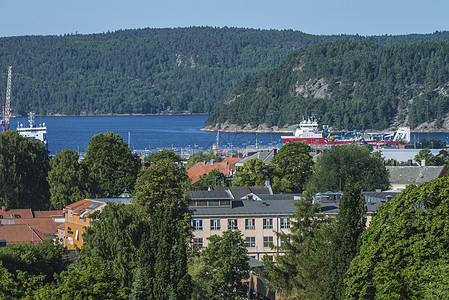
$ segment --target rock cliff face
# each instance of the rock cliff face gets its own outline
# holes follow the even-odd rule
[[[271,132],[293,131],[301,120],[311,117],[319,119],[319,123],[328,125],[336,130],[365,130],[390,131],[402,126],[408,126],[417,131],[449,131],[449,62],[446,57],[449,50],[449,42],[434,42],[403,45],[379,46],[374,44],[345,41],[337,41],[308,47],[291,55],[277,67],[250,79],[243,83],[224,101],[207,122],[207,129],[213,130]]]

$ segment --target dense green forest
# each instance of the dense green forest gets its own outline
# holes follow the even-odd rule
[[[242,82],[261,72],[279,65],[292,51],[327,41],[342,39],[373,42],[379,44],[406,43],[431,40],[449,40],[449,32],[438,32],[423,35],[379,36],[366,37],[355,35],[318,36],[291,30],[266,30],[231,28],[193,27],[189,28],[123,30],[98,34],[84,35],[73,34],[61,36],[29,36],[0,38],[0,97],[5,98],[7,66],[13,66],[12,99],[13,114],[24,115],[30,110],[42,115],[65,114],[81,114],[184,113],[210,113]]]
[[[346,40],[339,40],[316,45],[294,52],[276,68],[264,72],[243,82],[214,113],[208,121],[208,125],[222,124],[226,122],[243,126],[249,123],[254,127],[265,122],[269,126],[282,126],[299,123],[303,118],[314,117],[319,118],[321,123],[330,125],[335,129],[384,129],[404,124],[416,129],[422,123],[433,128],[447,128],[444,122],[449,110],[449,43],[444,41],[431,41],[402,44],[381,45],[369,42],[357,42]]]

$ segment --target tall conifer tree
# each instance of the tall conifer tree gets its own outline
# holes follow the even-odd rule
[[[335,227],[335,232],[333,235],[328,272],[326,295],[325,299],[344,299],[345,293],[344,278],[352,260],[359,252],[361,241],[360,237],[365,228],[366,220],[364,215],[366,211],[365,202],[360,183],[354,184],[348,182],[345,186],[343,195],[340,201],[339,212],[336,218]]]

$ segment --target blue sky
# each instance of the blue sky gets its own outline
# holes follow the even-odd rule
[[[98,33],[122,29],[179,27],[198,26],[259,28],[264,29],[291,29],[313,34],[350,34],[371,35],[390,34],[431,33],[437,30],[449,30],[449,1],[439,0],[418,1],[414,0],[317,0],[271,0],[146,0],[107,0],[1,0],[0,5],[0,36],[39,35],[57,35],[75,33]]]

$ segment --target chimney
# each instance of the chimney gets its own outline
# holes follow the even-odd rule
[[[214,165],[215,160],[213,158],[210,162],[210,165]]]
[[[276,155],[278,150],[279,149],[275,148],[273,150],[273,154]]]
[[[208,163],[205,161],[202,163],[205,165]]]
[[[227,162],[226,160],[225,165],[228,166],[229,164],[228,160]]]
[[[2,206],[2,208],[1,206],[2,212],[6,212],[6,206]]]
[[[391,162],[392,167],[393,166],[396,166],[396,161],[394,158]]]
[[[394,196],[388,195],[386,197],[386,201],[389,202],[393,197]]]
[[[408,162],[408,166],[412,166],[413,164],[413,163],[412,159],[409,159]]]
[[[247,194],[247,200],[253,200],[253,195],[251,194]]]
[[[421,166],[424,167],[422,166],[426,166],[426,161],[424,158],[421,162]]]

